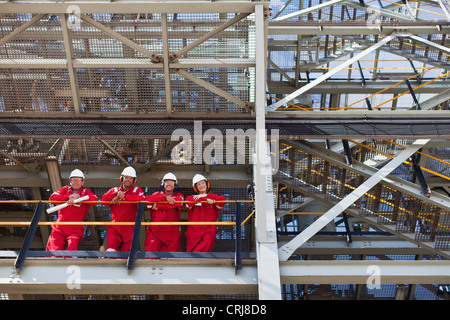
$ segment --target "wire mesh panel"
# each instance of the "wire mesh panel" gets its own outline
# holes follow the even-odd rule
[[[416,240],[423,241],[434,241],[435,239],[440,217],[441,209],[429,204],[423,203],[421,210],[418,216],[416,232]]]
[[[0,69],[0,76],[2,84],[0,90],[1,100],[0,111],[15,113],[20,112],[66,112],[70,111],[73,104],[70,89],[70,83],[67,70],[61,69],[43,69],[35,68],[31,69],[24,68],[20,69]]]
[[[65,54],[63,50],[63,36],[60,30],[59,16],[47,16],[42,18],[32,26],[26,29],[21,33],[6,43],[0,46],[0,59],[27,59],[31,63],[39,63],[45,58],[65,58]],[[0,28],[2,35],[6,35],[38,16],[29,14],[2,14]]]
[[[6,218],[8,220],[19,220],[24,221],[31,220],[36,204],[22,203],[17,202],[12,204],[0,204],[0,212],[2,212],[2,219]],[[4,241],[7,239],[23,239],[27,233],[28,227],[6,226],[0,226],[0,237],[4,242],[2,246],[3,251],[5,249],[15,250],[19,248],[14,247],[13,243],[19,243],[19,241],[15,242],[11,241]],[[32,198],[32,192],[31,188],[23,188],[1,187],[0,190],[0,200],[17,201],[28,200]],[[36,235],[36,237],[40,237],[40,231],[38,228]]]
[[[435,247],[438,249],[442,249],[446,250],[450,249],[450,213],[449,211],[445,211],[443,210],[440,215],[439,221],[437,227],[436,235],[435,239],[436,243]]]
[[[69,14],[66,20],[57,14],[44,16],[13,39],[0,46],[0,59],[2,63],[19,64],[20,68],[0,69],[0,77],[5,80],[0,92],[0,111],[24,111],[47,112],[66,113],[74,115],[78,113],[106,113],[125,112],[139,114],[166,112],[248,112],[242,105],[254,102],[255,62],[255,23],[253,15],[233,13],[204,13],[200,14],[176,13],[166,15],[151,13],[121,14],[83,14],[80,20]],[[36,17],[29,14],[4,14],[0,19],[1,34],[8,34]],[[188,79],[174,71],[175,67],[169,66],[169,71],[161,62],[166,51],[169,64],[174,64],[192,74]],[[231,102],[234,98],[242,101],[241,105]],[[75,69],[73,77],[67,67]]]

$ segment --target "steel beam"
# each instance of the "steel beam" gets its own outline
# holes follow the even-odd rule
[[[402,0],[403,3],[406,8],[409,15],[414,22],[416,19],[415,15],[411,6],[407,0]]]
[[[390,236],[385,237],[379,236],[375,236],[371,237],[367,236],[353,236],[352,239],[353,240],[350,244],[343,236],[333,236],[317,235],[306,242],[299,248],[295,252],[295,254],[312,255],[328,255],[333,254],[350,255],[354,254],[369,255],[407,255],[430,254],[429,250],[421,247],[418,244],[412,243],[407,240],[398,240],[401,238]],[[292,237],[280,236],[278,240],[279,247],[286,244],[290,239]],[[354,221],[359,221],[357,216]]]
[[[427,45],[428,46],[443,52],[448,55],[449,53],[450,55],[450,48],[447,47],[433,42],[416,35],[410,34],[406,36],[418,42],[420,42]]]
[[[79,115],[81,111],[81,101],[79,91],[79,86],[77,74],[76,70],[73,65],[72,61],[74,57],[72,37],[67,24],[68,20],[68,15],[64,13],[61,17],[61,26],[63,35],[64,43],[64,47],[66,55],[67,63],[67,67],[70,84],[73,110],[76,115]]]
[[[159,62],[163,59],[161,56],[155,53],[148,50],[140,45],[129,39],[125,37],[119,33],[107,27],[101,23],[95,20],[84,14],[80,15],[81,20],[85,21],[85,22],[107,34],[118,41],[126,45],[148,57],[154,62]],[[147,13],[147,10],[142,11]],[[83,12],[85,11],[80,11]]]
[[[249,262],[244,259],[242,269],[235,273],[234,259],[204,259],[184,260],[176,259],[168,261],[163,259],[159,260],[151,259],[136,261],[133,272],[128,272],[125,259],[28,259],[26,266],[21,272],[13,271],[13,259],[1,259],[0,264],[0,292],[15,293],[92,294],[257,294],[256,268],[254,260]]]
[[[164,72],[165,94],[166,108],[167,116],[171,116],[172,112],[172,99],[171,80],[169,64],[169,54],[170,50],[169,45],[169,40],[167,24],[167,14],[163,13],[161,16],[162,41],[163,45],[163,58]]]
[[[0,1],[2,8],[2,13],[40,13],[45,12],[51,14],[62,14],[67,13],[69,8],[74,5],[80,7],[80,12],[88,14],[95,13],[119,13],[123,14],[132,13],[143,13],[147,12],[158,13],[205,13],[254,12],[255,4],[261,4],[261,2],[257,2],[245,0],[195,0],[191,1],[169,0],[130,0],[98,1],[74,1],[66,2],[51,0],[21,1],[9,0],[7,1]]]
[[[370,284],[375,285],[380,284],[435,284],[448,283],[450,280],[450,263],[448,260],[436,261],[429,260],[419,261],[328,261],[287,261],[280,263],[281,277],[281,282],[285,284],[362,284]]]
[[[286,23],[278,22],[270,22],[268,31],[270,35],[302,35],[306,40],[310,36],[316,36],[335,35],[339,36],[346,35],[353,35],[357,34],[362,35],[388,35],[398,31],[405,31],[414,34],[444,34],[449,33],[450,27],[447,23],[437,22],[435,24],[431,24],[428,22],[418,22],[414,24],[409,24],[401,23],[395,24],[383,23],[382,28],[375,28],[366,24],[359,24],[356,22],[351,25],[347,24],[344,22],[337,24],[333,23],[321,22],[320,25],[312,23],[305,24],[301,22],[290,22]]]
[[[437,1],[443,10],[445,14],[447,17],[447,21],[450,21],[450,4],[448,0],[439,0]]]
[[[34,17],[27,22],[23,24],[7,35],[0,39],[0,46],[11,40],[12,40],[17,36],[36,23],[48,14],[44,14],[40,13]]]
[[[166,165],[158,163],[157,170],[140,171],[148,168],[143,164],[137,165],[133,164],[138,172],[139,178],[139,186],[159,186],[161,182],[161,172],[173,172],[177,177],[179,181],[180,187],[192,187],[192,172],[200,171],[204,171],[204,165],[183,165],[183,166],[171,164]],[[4,166],[0,170],[1,175],[0,186],[5,187],[49,187],[49,181],[46,171],[42,170],[38,173],[28,172],[17,166]],[[239,188],[245,188],[252,178],[248,171],[248,165],[232,165],[214,166],[210,166],[209,176],[209,180],[213,181],[221,181],[222,187]],[[92,164],[83,166],[88,187],[104,187],[116,182],[120,175],[120,170],[114,166],[107,166]],[[63,184],[67,183],[70,172],[77,167],[75,165],[64,165],[60,167]]]
[[[139,58],[82,58],[72,60],[72,64],[74,68],[85,68],[89,69],[98,68],[114,68],[135,69],[139,68],[160,69],[164,68],[164,63],[153,63],[151,59]],[[169,64],[169,68],[175,69],[180,68],[242,68],[255,67],[255,63],[254,59],[237,59],[233,58],[227,59],[191,59],[178,59],[178,62],[173,62]],[[15,69],[21,68],[38,69],[67,69],[68,59],[28,59],[0,59],[0,69],[10,68]]]
[[[434,95],[430,98],[422,102],[421,101],[421,106],[422,110],[425,110],[430,109],[440,104],[445,102],[450,99],[450,89],[448,89],[440,93]]]
[[[281,300],[281,285],[279,279],[279,271],[275,219],[275,210],[273,201],[272,174],[272,168],[270,158],[270,145],[267,141],[267,136],[265,120],[265,113],[266,101],[265,97],[266,89],[266,74],[267,22],[264,11],[265,9],[263,5],[256,5],[255,10],[256,75],[255,88],[256,130],[255,154],[253,155],[255,192],[256,241],[256,247],[258,266],[258,285],[259,299],[264,300]]]
[[[365,11],[370,14],[378,14],[379,16],[383,16],[395,19],[395,20],[404,21],[413,21],[413,19],[410,15],[406,15],[401,13],[399,13],[383,8],[371,6],[363,6],[354,1],[344,1],[344,5],[357,9]]]
[[[395,79],[391,80],[382,80],[380,81],[366,80],[366,84],[363,88],[359,82],[341,82],[330,80],[324,83],[319,84],[309,90],[308,94],[340,94],[344,92],[348,94],[372,94],[391,86],[400,81],[400,79]],[[449,81],[445,80],[439,80],[415,90],[416,93],[428,93],[435,94],[448,89],[450,85]],[[272,95],[279,94],[288,94],[292,93],[294,89],[290,83],[286,81],[284,82],[268,82],[269,90]],[[383,94],[401,94],[408,90],[408,89],[405,83],[401,83],[384,91]],[[309,82],[301,81],[298,84],[299,88],[305,86]]]
[[[103,139],[98,139],[103,145],[115,155],[118,159],[118,160],[122,161],[125,165],[129,166],[131,165],[121,154],[116,151],[114,147],[113,147],[107,142]]]
[[[134,272],[129,274],[124,266],[125,259],[28,259],[26,267],[20,273],[13,271],[13,259],[0,259],[0,291],[10,294],[152,294],[257,294],[256,269],[254,262],[244,261],[243,268],[235,275],[234,260],[198,260],[194,261],[168,260],[137,260]],[[405,261],[325,261],[286,261],[280,263],[280,282],[284,284],[368,284],[376,278],[379,284],[438,284],[450,282],[450,264],[449,260]]]
[[[271,21],[281,21],[286,20],[300,16],[314,11],[319,10],[344,2],[346,0],[331,0],[325,2],[318,5],[303,9],[283,16],[275,18]]]
[[[283,246],[279,249],[279,253],[280,261],[286,261],[293,253],[293,252],[340,214],[348,208],[364,194],[381,181],[389,174],[405,161],[413,154],[425,145],[430,140],[426,139],[416,140],[416,141],[406,149],[401,152],[393,159],[362,184],[340,201],[317,220],[287,244]]]

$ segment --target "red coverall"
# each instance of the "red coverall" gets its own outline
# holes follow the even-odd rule
[[[116,225],[107,227],[107,246],[106,250],[113,249],[116,251],[129,251],[130,249],[133,235],[134,227],[133,225]],[[124,203],[118,202],[112,205],[108,203],[104,203],[105,206],[109,206],[111,208],[112,218],[112,222],[135,222],[137,213],[138,203]],[[125,191],[123,189],[123,185],[112,188],[101,197],[101,201],[111,201],[118,193],[120,191],[124,192],[125,196],[123,201],[145,201],[144,191],[141,188],[132,186]]]
[[[72,225],[68,226],[64,225],[52,225],[52,231],[49,237],[46,249],[48,251],[63,250],[67,241],[67,250],[77,250],[84,233],[84,225]],[[73,222],[84,221],[90,207],[94,205],[93,203],[85,204],[87,203],[78,203],[72,206],[68,206],[60,210],[59,209],[57,222],[64,221]],[[60,201],[68,201],[70,195],[74,193],[70,186],[64,186],[64,187],[56,191],[50,196],[49,200]],[[76,192],[82,197],[88,195],[89,197],[88,201],[96,201],[99,199],[88,189],[82,188]]]
[[[214,225],[189,225],[185,234],[187,242],[186,252],[211,252],[215,243],[217,240],[216,235],[218,231],[217,227]],[[212,204],[204,203],[188,203],[186,204],[188,215],[188,222],[216,222],[218,218],[219,214],[225,203],[216,203]],[[201,198],[196,202],[205,201],[209,199],[220,201],[226,200],[225,197],[214,194],[208,194],[207,197]],[[186,197],[186,201],[195,201],[193,195]]]
[[[176,252],[181,251],[180,233],[178,225],[168,226],[151,226],[148,227],[146,234],[146,241],[144,242],[147,252]],[[172,195],[172,197],[177,203],[173,205],[166,203],[157,203],[157,210],[150,209],[151,217],[151,222],[179,222],[182,208],[182,203],[178,203],[178,201],[184,201],[184,195],[175,191]],[[167,196],[163,190],[146,196],[147,201],[161,202],[166,201]],[[150,203],[147,207],[151,208]]]

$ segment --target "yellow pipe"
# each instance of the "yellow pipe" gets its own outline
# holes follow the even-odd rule
[[[135,222],[104,222],[94,221],[96,222],[88,221],[75,222],[71,221],[65,221],[61,222],[40,222],[37,224],[42,226],[49,225],[107,225],[105,226],[112,225],[135,225]],[[162,226],[167,225],[165,226],[174,225],[235,225],[235,222],[141,222],[141,225],[157,225]],[[5,221],[0,222],[0,226],[29,226],[31,222]]]
[[[338,111],[343,110],[345,110],[351,106],[363,101],[387,90],[402,83],[407,81],[408,80],[416,77],[430,70],[435,69],[438,67],[431,67],[419,73],[400,81],[377,92],[368,96],[353,103],[343,108],[338,109]],[[386,103],[389,101],[394,99],[391,99],[385,102]],[[406,93],[407,92],[403,93],[406,94]]]
[[[251,214],[241,223],[241,227],[242,226],[254,215],[255,211],[254,209]]]
[[[0,200],[0,204],[3,203],[39,203],[39,202],[55,204],[60,203],[66,203],[67,201],[42,200]],[[251,200],[217,200],[214,202],[219,203],[252,203],[255,201]],[[146,201],[122,201],[118,202],[123,204],[126,203],[128,204],[145,203],[149,204],[154,203],[158,204],[159,203],[167,203],[167,201],[158,202]],[[103,203],[108,204],[111,202],[109,201],[83,201],[79,203]],[[194,201],[178,201],[175,203],[207,203],[207,201],[202,201],[198,202]]]
[[[447,72],[447,73],[440,76],[427,82],[423,83],[420,85],[411,89],[414,91],[424,86],[437,80],[450,74],[450,72]],[[376,106],[372,108],[374,109],[377,108],[382,105],[399,98],[400,97],[408,93],[409,93],[409,91],[405,91],[405,92],[398,95]]]

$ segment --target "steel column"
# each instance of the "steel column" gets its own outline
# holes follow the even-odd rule
[[[79,115],[81,111],[81,106],[82,104],[79,92],[79,84],[76,70],[73,65],[74,54],[73,49],[73,43],[71,34],[69,29],[67,25],[68,19],[68,14],[61,14],[61,25],[63,36],[64,42],[64,46],[67,62],[67,67],[70,84],[71,93],[73,106],[73,110],[76,115]]]
[[[235,222],[236,224],[235,229],[236,227],[235,235],[236,239],[235,240],[235,267],[236,273],[237,271],[242,269],[242,238],[241,240],[242,234],[242,228],[241,224],[242,220],[241,207],[241,203],[237,202],[236,201],[235,207],[236,205],[236,215]]]
[[[43,211],[45,207],[45,203],[39,202],[34,212],[32,220],[25,236],[24,241],[19,254],[16,259],[14,266],[16,270],[20,270],[22,268],[26,258],[31,242],[33,238],[39,222]]]
[[[267,140],[265,121],[265,113],[266,101],[265,97],[266,73],[266,57],[267,19],[264,12],[265,8],[264,5],[255,5],[256,67],[256,77],[255,84],[256,92],[255,96],[256,118],[256,150],[253,161],[254,167],[255,197],[256,231],[256,248],[258,268],[258,281],[259,299],[264,300],[281,300],[281,288],[279,272],[275,220],[275,213],[273,201],[272,178],[272,168],[270,160],[270,146]]]
[[[135,266],[135,262],[137,257],[137,253],[139,248],[139,237],[143,215],[144,210],[147,204],[140,202],[137,209],[136,220],[135,222],[133,236],[127,263],[127,269],[129,270],[133,270]]]

